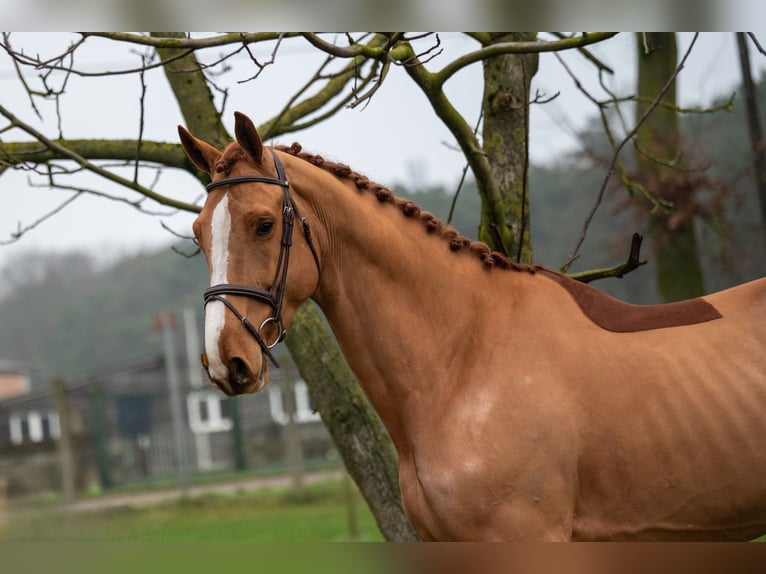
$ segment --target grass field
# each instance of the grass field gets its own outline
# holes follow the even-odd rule
[[[350,499],[347,487],[341,479],[307,486],[300,499],[285,487],[262,489],[248,493],[222,494],[210,493],[183,499],[177,497],[149,505],[69,512],[56,507],[18,508],[11,509],[4,532],[0,532],[0,541],[10,542],[27,541],[87,541],[91,542],[112,541],[146,542],[151,541],[182,542],[200,541],[232,542],[255,541],[260,542],[293,541],[310,542],[356,540],[378,541],[382,537],[368,508],[356,493]]]

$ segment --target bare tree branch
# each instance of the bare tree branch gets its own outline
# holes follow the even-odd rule
[[[151,36],[142,34],[115,32],[82,33],[83,38],[97,37],[139,45],[144,45],[159,48],[171,48],[191,50],[196,50],[235,44],[251,44],[277,40],[283,37],[298,37],[299,33],[273,32],[245,33],[230,33],[204,38],[192,38],[186,35],[181,37],[156,35]]]
[[[341,58],[355,58],[359,56],[366,58],[379,60],[386,58],[391,47],[390,41],[381,46],[357,43],[353,43],[346,47],[342,47],[321,38],[318,34],[312,33],[305,33],[301,35],[315,47],[328,54]]]
[[[71,159],[69,155],[60,152],[59,149],[65,149],[78,155],[93,160],[124,160],[131,157],[135,158],[138,147],[138,140],[114,140],[92,139],[62,140],[52,140],[58,147],[52,148],[38,142],[0,142],[0,165],[11,167],[15,167],[26,162],[33,163],[47,163],[54,160]],[[143,162],[147,162],[182,169],[196,175],[196,169],[186,157],[180,145],[146,140],[142,140],[138,159]]]
[[[281,45],[283,37],[281,34],[276,42],[269,59],[262,63],[257,59],[250,49],[248,44],[244,42],[243,46],[249,55],[251,60],[257,68],[257,72],[246,79],[238,81],[238,83],[245,83],[257,79],[260,75],[268,66],[273,65],[276,60],[276,55]]]
[[[464,184],[470,165],[471,164],[466,163],[463,168],[459,182],[455,192],[454,192],[446,222],[451,225],[454,214],[454,212],[458,198]],[[474,135],[477,136],[481,125],[484,113],[484,110],[482,109],[477,120],[474,130]]]
[[[0,114],[4,116],[15,126],[29,134],[53,152],[65,158],[73,161],[83,168],[108,180],[133,190],[148,198],[153,200],[160,204],[190,212],[200,212],[199,206],[176,200],[160,194],[148,188],[105,169],[95,164],[73,151],[49,139],[44,135],[29,125],[21,121],[2,105],[0,105]]]
[[[17,230],[11,233],[9,239],[5,240],[0,240],[0,246],[9,245],[21,239],[24,235],[60,212],[74,201],[80,197],[80,193],[75,193],[64,201],[31,223],[24,226],[23,227],[19,221]]]
[[[352,109],[357,107],[361,104],[367,105],[376,92],[381,88],[390,68],[391,60],[386,60],[383,64],[378,79],[374,81],[373,86],[366,92],[356,97],[353,102],[347,106]],[[355,88],[354,93],[358,92],[358,88]]]
[[[21,67],[17,59],[12,57],[11,60],[14,66],[17,77],[24,88],[29,98],[30,106],[40,120],[42,116],[36,104],[33,92],[26,80],[24,75],[21,70]],[[10,46],[10,33],[4,31],[3,36],[3,41],[1,45],[9,54]]]
[[[747,33],[747,34],[760,53],[765,56],[766,56],[766,51],[760,43],[758,39],[754,33],[750,32]]]
[[[0,45],[14,61],[21,65],[49,72],[57,71],[82,77],[102,77],[135,74],[163,66],[167,61],[161,61],[150,65],[118,70],[105,70],[97,72],[91,72],[79,69],[74,66],[73,59],[75,53],[85,42],[86,38],[82,37],[80,41],[73,43],[64,53],[44,61],[37,56],[31,56],[13,49],[6,38]],[[182,58],[194,50],[186,50],[173,56],[168,61],[172,61]],[[69,64],[63,64],[65,58],[71,59]]]
[[[492,44],[453,60],[435,75],[435,82],[443,83],[460,70],[472,64],[493,56],[505,54],[517,54],[551,52],[580,48],[588,45],[602,42],[615,36],[618,33],[582,33],[582,35],[574,37],[567,37],[552,41],[547,40],[528,42],[508,42]]]
[[[576,49],[585,57],[585,59],[591,62],[599,71],[603,71],[611,75],[615,74],[613,68],[609,66],[596,57],[593,53],[588,50],[583,46]],[[567,36],[561,33],[554,32],[551,34],[560,39],[572,38],[571,36]]]
[[[141,71],[139,75],[141,90],[139,98],[139,130],[136,148],[136,154],[134,168],[134,174],[133,179],[134,183],[138,183],[141,150],[143,139],[144,126],[145,108],[146,84],[145,79],[145,71]],[[146,65],[151,58],[152,57],[146,54],[141,55],[143,65]]]
[[[493,56],[516,53],[516,54],[550,52],[579,48],[604,41],[616,35],[618,33],[583,33],[579,36],[565,37],[553,41],[513,42],[490,44],[453,60],[438,72],[434,73],[432,82],[436,85],[442,84],[460,70],[472,64]],[[415,53],[411,45],[411,41],[420,37],[408,38],[402,34],[391,36],[389,45],[381,48],[372,48],[367,45],[355,44],[345,47],[340,46],[322,39],[319,35],[312,33],[302,34],[313,46],[327,53],[343,58],[351,58],[359,56],[380,60],[391,58],[401,64],[407,65],[411,64],[424,65],[422,57],[438,49],[438,42],[424,53]],[[476,35],[484,41],[490,41],[485,37]]]
[[[616,148],[593,207],[586,218],[575,246],[561,270],[566,272],[573,262],[578,258],[580,249],[584,241],[591,222],[601,204],[609,181],[613,173],[620,154],[625,145],[637,134],[639,129],[659,103],[668,91],[685,64],[700,34],[696,33],[680,62],[650,106],[646,110],[634,127],[623,139]]]
[[[300,130],[320,122],[335,113],[349,102],[374,79],[378,68],[377,60],[369,61],[366,57],[360,56],[356,57],[338,72],[332,75],[323,75],[324,70],[336,58],[331,54],[320,66],[316,73],[291,97],[279,113],[258,128],[265,138],[272,138],[283,134]],[[340,95],[352,79],[360,77],[361,71],[366,62],[370,62],[370,71],[362,77],[362,81],[357,85],[339,102],[311,120],[300,123],[299,122],[322,109],[331,101]],[[385,45],[389,40],[383,35],[376,35],[366,44],[372,48]],[[317,93],[302,100],[298,101],[318,81],[325,81],[324,85]],[[378,84],[383,81],[379,77]]]
[[[587,283],[597,280],[612,277],[621,278],[628,273],[647,263],[646,259],[640,259],[640,249],[643,237],[639,233],[635,233],[632,237],[630,252],[628,258],[624,264],[609,268],[589,270],[577,273],[568,274],[572,278]]]

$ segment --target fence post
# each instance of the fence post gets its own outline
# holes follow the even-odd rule
[[[169,312],[156,314],[154,320],[155,329],[160,331],[162,335],[169,392],[169,397],[173,432],[174,438],[178,475],[181,488],[181,493],[184,498],[188,497],[189,490],[183,430],[183,415],[179,373],[176,361],[176,351],[174,334],[175,324],[175,315]]]
[[[359,540],[361,537],[359,523],[359,514],[358,495],[356,486],[346,468],[344,466],[343,473],[344,492],[346,501],[348,535],[350,540]]]
[[[68,404],[64,382],[57,378],[52,381],[53,393],[58,414],[60,435],[58,444],[59,448],[63,504],[68,507],[74,501],[75,493],[75,465],[71,433],[72,433],[71,414]]]
[[[113,487],[108,449],[108,427],[106,421],[105,407],[100,383],[95,386],[90,395],[93,430],[93,442],[94,454],[100,482],[102,488],[107,489]]]
[[[300,432],[296,415],[296,409],[295,390],[293,376],[292,359],[282,361],[283,365],[280,380],[284,411],[287,417],[287,422],[285,440],[286,456],[290,473],[293,492],[299,497],[303,496],[304,486],[303,456]]]
[[[200,345],[195,310],[190,307],[185,307],[183,312],[188,378],[192,388],[199,391],[203,386],[200,361]],[[194,437],[197,459],[197,469],[202,470],[210,470],[213,466],[212,460],[210,435],[205,432],[195,432]]]
[[[232,441],[232,448],[234,457],[235,467],[238,471],[242,471],[246,470],[247,466],[242,435],[242,429],[239,405],[239,397],[232,397],[228,399],[230,407],[229,415],[232,421],[232,427],[231,431]]]
[[[6,532],[9,520],[8,518],[7,499],[7,479],[0,475],[0,539],[4,536]]]

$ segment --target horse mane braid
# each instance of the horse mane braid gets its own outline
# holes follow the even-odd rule
[[[380,203],[393,203],[405,217],[415,219],[422,223],[428,233],[438,235],[447,242],[450,250],[456,252],[466,249],[479,259],[485,268],[496,268],[534,273],[540,266],[517,263],[498,251],[492,251],[486,243],[472,240],[462,235],[453,227],[446,224],[429,212],[423,210],[414,202],[396,197],[389,189],[377,183],[372,182],[365,176],[354,171],[346,164],[329,161],[320,155],[314,155],[302,151],[302,146],[296,142],[288,146],[274,146],[278,150],[289,154],[331,173],[341,179],[352,181],[359,190],[373,193]]]

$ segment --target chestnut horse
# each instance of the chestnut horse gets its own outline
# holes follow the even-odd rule
[[[235,140],[222,152],[179,127],[182,144],[192,161],[211,176],[209,196],[192,228],[210,267],[211,287],[206,292],[204,363],[212,383],[228,395],[256,392],[267,383],[269,354],[300,305],[310,297],[321,307],[349,364],[391,436],[397,450],[402,502],[408,518],[424,540],[751,539],[766,532],[766,280],[761,279],[695,300],[659,306],[634,306],[612,299],[593,288],[541,267],[515,264],[482,244],[467,240],[429,214],[344,166],[301,152],[300,146],[266,148],[249,117],[236,113]]]

